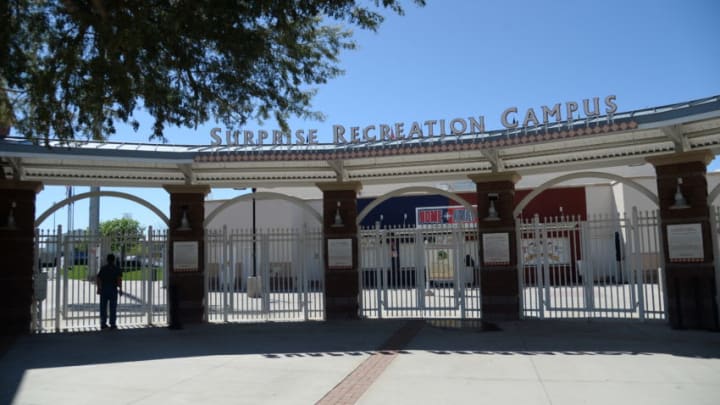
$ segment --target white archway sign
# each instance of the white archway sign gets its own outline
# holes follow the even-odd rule
[[[657,196],[651,191],[645,187],[633,181],[614,174],[599,172],[580,172],[578,173],[573,173],[557,177],[557,178],[547,181],[523,198],[513,211],[513,217],[518,217],[528,203],[545,190],[565,181],[581,178],[600,178],[618,181],[635,189],[644,195],[659,207],[659,201]]]
[[[149,202],[134,195],[126,193],[113,191],[101,191],[82,193],[61,201],[52,206],[36,219],[35,223],[35,227],[39,227],[48,217],[61,208],[71,203],[84,199],[98,196],[101,197],[113,197],[125,199],[135,202],[147,208],[157,215],[168,227],[169,225],[169,218],[159,209]]]
[[[313,217],[322,225],[322,215],[314,209],[305,201],[299,198],[290,196],[283,194],[271,192],[255,192],[236,197],[223,203],[212,211],[206,218],[203,224],[206,228],[218,214],[231,206],[239,202],[255,198],[257,200],[263,200],[278,199],[287,201],[302,208]]]
[[[366,216],[375,208],[385,201],[393,197],[409,194],[437,194],[445,196],[461,204],[470,212],[471,212],[474,218],[478,218],[476,208],[474,207],[467,201],[455,193],[432,187],[424,186],[414,186],[399,189],[386,194],[374,200],[360,212],[357,218],[357,224],[359,225]]]

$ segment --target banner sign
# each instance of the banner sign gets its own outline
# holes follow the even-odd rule
[[[472,212],[470,212],[463,206],[439,206],[435,207],[416,207],[416,222],[417,226],[425,226],[443,224],[470,224],[478,222],[473,216]]]

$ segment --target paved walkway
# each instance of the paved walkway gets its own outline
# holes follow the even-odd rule
[[[530,321],[499,324],[499,332],[473,323],[363,320],[338,322],[196,325],[179,330],[160,328],[27,336],[19,338],[0,355],[0,403],[27,404],[317,404],[583,404],[717,404],[720,397],[720,333],[671,330],[663,324],[630,322]]]

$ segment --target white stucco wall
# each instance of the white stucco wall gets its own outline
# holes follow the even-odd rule
[[[613,192],[612,187],[608,184],[596,184],[585,187],[586,205],[588,217],[599,215],[603,215],[614,211],[615,207],[615,202],[613,198]]]
[[[321,224],[303,208],[291,202],[283,200],[257,200],[256,205],[256,226],[257,230],[268,229],[302,229],[306,226],[310,228],[320,228]],[[221,228],[224,224],[230,229],[252,229],[252,200],[244,200],[235,203],[219,213],[207,227],[212,228]],[[226,201],[226,200],[206,201],[205,213],[206,217]],[[317,200],[306,201],[316,212],[320,213],[322,206],[322,202]]]
[[[258,273],[261,277],[287,277],[300,274],[303,267],[306,279],[312,282],[323,279],[321,223],[303,208],[291,201],[279,200],[256,200],[256,229],[261,235],[256,245]],[[211,230],[220,230],[226,225],[229,233],[241,232],[230,240],[231,248],[229,253],[234,263],[234,270],[228,275],[219,271],[223,258],[222,247],[218,245],[210,248],[208,253],[209,268],[216,268],[215,272],[233,280],[247,278],[252,272],[252,261],[253,243],[249,233],[252,228],[252,199],[235,202],[219,213],[206,227]],[[205,210],[206,217],[228,200],[206,201]],[[306,232],[315,236],[303,241],[292,235]],[[321,208],[321,201],[306,201],[317,213]]]
[[[708,193],[711,193],[714,189],[720,185],[720,171],[708,173],[707,179],[708,183]],[[710,205],[720,206],[720,197],[716,197],[713,201],[709,201]]]
[[[635,188],[621,182],[619,185],[621,187],[623,196],[623,204],[618,206],[618,211],[628,214],[632,212],[633,207],[637,207],[638,211],[643,212],[656,210],[659,208],[656,203],[652,201]],[[641,177],[643,178],[631,178],[632,181],[648,189],[655,195],[657,195],[657,184],[655,178]]]

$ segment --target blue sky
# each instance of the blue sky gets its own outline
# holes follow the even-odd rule
[[[428,5],[422,9],[409,4],[404,17],[389,15],[378,33],[355,31],[359,49],[341,54],[341,65],[347,73],[321,87],[313,104],[328,117],[325,122],[310,122],[294,118],[290,123],[293,129],[318,129],[320,142],[330,142],[332,124],[348,126],[444,119],[484,115],[487,130],[502,128],[499,119],[502,110],[515,105],[519,111],[557,103],[615,94],[620,112],[681,102],[720,94],[720,46],[716,43],[720,35],[720,2],[712,0],[661,1],[572,1],[428,0]],[[146,225],[160,226],[160,222],[151,212],[128,201],[104,197],[101,201],[101,220],[116,218],[128,213]],[[171,144],[210,144],[209,130],[217,124],[212,123],[198,129],[170,128],[165,133]],[[64,187],[48,187],[38,195],[37,215],[64,197]],[[164,190],[144,189],[124,189],[145,198],[167,212],[169,200]],[[142,128],[137,134],[128,129],[110,140],[147,143],[151,122],[141,116]],[[75,228],[87,227],[87,202],[75,204]],[[214,190],[211,198],[225,198],[237,195],[238,191]],[[266,122],[262,127],[250,122],[245,128],[254,130],[278,128],[274,122]],[[55,215],[55,224],[67,225],[67,213],[63,209]],[[53,217],[44,222],[43,227],[53,227]],[[720,169],[717,159],[710,169]]]

